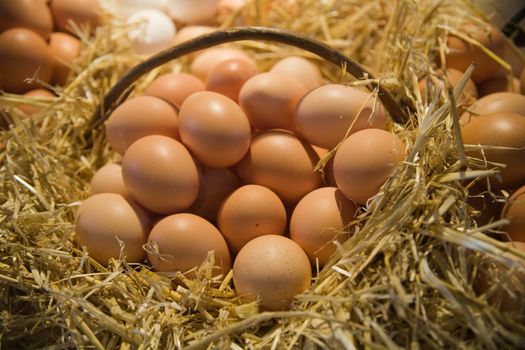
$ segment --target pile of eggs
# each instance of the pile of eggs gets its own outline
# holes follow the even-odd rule
[[[336,248],[336,241],[343,242],[352,234],[351,224],[360,210],[380,189],[406,155],[405,144],[387,129],[387,115],[381,104],[361,90],[338,84],[325,84],[319,69],[313,62],[298,56],[287,57],[277,62],[269,71],[259,72],[256,64],[246,53],[232,47],[219,47],[202,51],[194,57],[188,73],[168,73],[160,76],[147,87],[143,95],[130,98],[114,110],[105,123],[106,138],[114,151],[122,156],[120,163],[106,164],[96,172],[91,182],[92,194],[79,208],[76,228],[77,238],[87,249],[91,257],[103,264],[124,254],[128,262],[143,262],[146,256],[154,271],[165,272],[179,271],[193,277],[197,268],[212,250],[216,274],[226,275],[233,266],[233,282],[238,295],[249,300],[259,299],[263,309],[274,310],[286,308],[296,295],[305,291],[310,285],[313,270],[324,266]],[[333,158],[324,168],[324,175],[315,168],[330,148],[336,150]]]

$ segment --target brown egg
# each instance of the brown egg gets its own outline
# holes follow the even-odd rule
[[[525,117],[525,96],[518,93],[508,92],[498,92],[483,97],[469,107],[468,111],[461,116],[460,123],[461,125],[465,125],[478,117],[476,115],[486,115],[498,113],[506,113],[519,114]]]
[[[304,85],[308,91],[317,88],[323,84],[323,78],[320,70],[317,65],[316,65],[307,59],[299,56],[289,56],[282,59],[275,64],[269,71],[279,73],[290,75],[294,77]]]
[[[101,18],[101,9],[99,0],[52,0],[50,5],[51,11],[55,20],[56,27],[61,31],[73,33],[71,26],[69,23],[71,21],[80,28],[89,27],[92,33],[99,24],[100,26]]]
[[[239,59],[248,61],[254,66],[256,66],[255,61],[245,53],[238,49],[226,47],[217,47],[213,48],[207,49],[197,55],[192,62],[190,68],[191,73],[203,80],[206,81],[209,74],[215,67],[219,63],[225,60],[232,59]]]
[[[479,48],[457,37],[450,35],[447,39],[448,52],[446,54],[446,63],[448,68],[454,68],[464,72],[472,62],[476,62],[478,65],[472,75],[472,80],[476,83],[481,82],[495,75],[498,70],[500,65]],[[504,48],[504,38],[501,32],[495,26],[483,27],[473,24],[467,24],[458,29],[462,33],[483,45],[497,55],[502,57]]]
[[[189,211],[206,219],[211,222],[215,222],[219,208],[224,199],[240,185],[240,182],[236,175],[228,168],[215,168],[202,166],[200,173],[200,184],[198,196]]]
[[[36,98],[39,100],[45,101],[49,103],[53,101],[56,96],[48,90],[42,89],[36,89],[28,92],[23,95],[26,97]],[[43,107],[27,103],[25,103],[16,107],[27,116],[40,112],[43,108]]]
[[[241,250],[234,261],[233,272],[233,279],[236,292],[239,296],[247,300],[259,300],[262,309],[272,311],[285,309],[289,307],[295,296],[304,292],[310,287],[312,274],[308,258],[298,244],[287,238],[279,235],[264,235],[256,238],[247,243]]]
[[[179,129],[181,140],[188,148],[203,164],[213,167],[226,167],[234,165],[246,154],[250,145],[250,138],[251,132],[248,120],[239,106],[232,100],[218,93],[207,91],[202,91],[194,94],[187,98],[182,105],[179,112]]]
[[[380,129],[364,129],[349,136],[340,146],[335,155],[333,166],[334,175],[337,186],[347,198],[354,201],[359,204],[365,204],[372,197],[377,194],[380,188],[384,183],[393,173],[398,164],[405,158],[406,152],[404,143],[390,132]]]
[[[469,79],[466,84],[460,97],[460,101],[458,102],[469,104],[475,101],[478,97],[478,91],[472,79]],[[451,86],[455,88],[463,76],[464,73],[456,69],[448,68],[446,71],[448,80]],[[427,86],[428,78],[423,78],[425,79],[420,80],[418,86],[421,93],[422,97],[428,100],[433,98],[434,91],[432,90],[427,94],[426,90]],[[446,89],[446,87],[443,83],[438,86],[439,89]],[[438,72],[438,74],[442,74],[442,72]],[[440,84],[443,81],[439,80]]]
[[[105,128],[106,136],[114,151],[120,154],[124,154],[127,148],[135,141],[145,136],[152,135],[162,135],[170,137],[174,139],[179,139],[178,120],[176,109],[169,103],[159,98],[150,96],[139,96],[126,101],[113,111],[108,119],[105,123]]]
[[[287,204],[295,204],[307,193],[322,185],[321,175],[313,170],[319,160],[318,156],[309,144],[297,138],[293,133],[283,130],[269,130],[254,136],[249,151],[238,165],[238,171],[241,178],[244,182],[262,185],[271,189]]]
[[[294,210],[290,222],[290,238],[298,244],[306,253],[310,260],[311,264],[315,265],[317,260],[320,267],[324,266],[331,256],[335,251],[336,247],[332,242],[336,240],[342,243],[350,237],[348,224],[355,218],[357,211],[357,206],[351,201],[345,198],[342,192],[335,187],[324,187],[315,190],[309,193],[299,201]]]
[[[193,75],[185,73],[168,73],[159,76],[149,85],[144,94],[161,98],[179,107],[181,106],[185,99],[194,93],[205,90],[205,84],[200,79]]]
[[[213,91],[224,95],[237,102],[238,100],[239,92],[244,83],[258,72],[257,67],[250,61],[239,59],[230,59],[218,63],[212,71],[208,75],[206,83],[206,90]]]
[[[91,191],[93,194],[104,193],[112,193],[121,194],[121,195],[129,198],[130,194],[125,185],[123,180],[122,173],[122,168],[120,164],[114,163],[109,163],[97,170],[92,179],[90,183]]]
[[[154,269],[161,272],[174,271],[186,272],[200,266],[205,260],[209,252],[214,252],[215,262],[214,270],[214,275],[222,274],[224,276],[228,273],[231,268],[231,259],[226,242],[218,229],[209,222],[202,218],[193,214],[183,213],[168,216],[159,221],[152,229],[149,238],[149,242],[148,257]],[[194,271],[187,276],[189,277],[195,277]]]
[[[122,174],[126,187],[136,201],[149,210],[159,214],[172,214],[188,208],[193,203],[197,196],[199,188],[199,176],[197,168],[189,152],[181,143],[169,137],[157,135],[150,135],[142,138],[133,143],[126,152],[122,160]]]
[[[178,44],[183,42],[194,38],[198,36],[212,32],[219,28],[211,26],[195,25],[188,25],[190,26],[185,26],[178,30],[175,37],[174,44]]]
[[[337,84],[329,84],[310,91],[299,103],[294,117],[297,133],[313,144],[329,149],[334,148],[344,137],[348,130],[352,126],[351,133],[367,128],[385,128],[387,116],[385,111],[380,103],[369,98],[369,94],[353,88]]]
[[[506,218],[511,220],[510,224],[504,226],[503,229],[511,238],[512,240],[525,242],[525,186],[523,186],[511,195],[502,212],[502,218]]]
[[[73,61],[80,53],[80,41],[71,35],[65,33],[55,32],[51,34],[50,39],[49,46],[54,59],[54,63],[52,81],[53,84],[57,84],[62,86],[66,84],[68,76],[70,72],[70,67]]]
[[[525,67],[524,67],[521,73],[520,78],[520,87],[521,93],[525,95]]]
[[[17,93],[23,93],[35,88],[39,84],[26,82],[25,80],[31,78],[35,78],[46,83],[50,82],[52,74],[52,58],[51,53],[45,41],[41,36],[30,30],[22,28],[12,28],[0,34],[0,66],[2,70],[2,74],[0,74],[0,88],[8,92]]]
[[[218,226],[232,251],[236,253],[247,243],[251,240],[257,237],[270,234],[284,235],[287,224],[287,217],[285,208],[279,197],[271,190],[263,186],[250,184],[240,187],[232,193],[225,199],[220,208],[218,213],[217,220]]]
[[[264,72],[256,75],[249,79],[242,87],[239,93],[239,103],[241,107],[245,112],[253,128],[259,130],[278,128],[294,130],[293,117],[295,109],[300,99],[305,95],[307,91],[303,84],[292,76],[275,72]]]
[[[480,96],[484,96],[495,93],[500,92],[511,92],[520,93],[520,82],[518,78],[514,77],[509,78],[508,76],[504,77],[497,77],[491,78],[479,84],[479,88],[478,88]]]
[[[40,35],[45,39],[47,39],[53,28],[53,19],[49,8],[46,1],[38,0],[0,0],[0,33],[11,28],[20,27],[32,30]]]
[[[507,189],[512,189],[525,183],[525,117],[517,114],[502,113],[477,117],[466,125],[462,127],[462,137],[465,144],[472,145],[509,147],[502,149],[496,149],[486,148],[482,150],[471,150],[467,152],[468,155],[474,157],[482,159],[484,158],[488,161],[505,164],[506,166],[498,175],[490,178],[491,187],[498,189],[502,188]]]
[[[216,18],[217,4],[219,0],[200,0],[198,1],[171,1],[168,5],[168,14],[176,23],[185,25],[208,24],[216,22]]]
[[[85,245],[90,256],[102,265],[106,265],[110,258],[118,259],[121,251],[121,241],[123,244],[123,253],[128,263],[139,263],[145,258],[146,254],[142,247],[146,243],[150,227],[150,218],[146,211],[132,201],[126,199],[121,195],[113,193],[102,193],[93,195],[83,202],[79,208],[76,221],[76,232],[77,238],[81,244]]]

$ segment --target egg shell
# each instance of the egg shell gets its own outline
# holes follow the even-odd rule
[[[335,251],[336,247],[333,241],[338,241],[342,243],[350,237],[348,224],[355,218],[357,211],[357,206],[351,201],[345,198],[342,192],[335,187],[323,187],[310,192],[299,201],[294,210],[290,222],[290,238],[300,246],[305,251],[309,258],[311,264],[315,265],[317,260],[320,267],[324,266]]]
[[[478,90],[474,82],[470,78],[466,84],[460,97],[459,102],[469,104],[473,103],[478,97]],[[455,88],[459,82],[463,78],[464,72],[451,68],[446,69],[446,73],[448,81],[453,88]],[[418,86],[422,96],[424,99],[429,100],[433,98],[434,92],[432,89],[427,95],[428,76],[420,80]],[[440,83],[437,88],[444,90],[446,94],[446,86],[442,80],[436,80]],[[437,74],[442,76],[442,71],[438,71]]]
[[[155,244],[159,251],[148,249],[148,257],[154,269],[161,272],[174,271],[186,272],[200,266],[208,256],[208,252],[214,252],[215,262],[214,271],[214,275],[222,274],[224,276],[228,273],[231,268],[231,257],[226,242],[218,229],[209,222],[202,218],[196,215],[187,213],[180,213],[165,217],[158,222],[153,228],[150,233],[148,245]],[[191,278],[195,276],[194,272],[187,275]]]
[[[236,164],[246,153],[250,145],[251,130],[247,117],[238,105],[232,100],[218,93],[207,91],[201,91],[193,94],[184,101],[179,112],[179,129],[181,140],[196,157],[199,161],[208,166],[215,167],[227,167]]]
[[[176,35],[176,27],[171,18],[161,11],[156,9],[147,9],[138,11],[129,17],[128,16],[127,23],[133,26],[128,33],[128,35],[133,42],[134,49],[137,53],[146,54],[153,54],[172,46]]]
[[[39,84],[25,82],[25,79],[36,78],[46,83],[50,82],[52,74],[52,56],[47,44],[41,36],[31,30],[23,28],[12,28],[0,34],[0,66],[3,72],[0,76],[0,88],[8,92],[17,93],[23,93],[36,88]]]
[[[463,143],[470,145],[492,146],[509,147],[505,149],[493,149],[487,148],[483,149],[483,155],[480,149],[467,150],[468,155],[493,162],[505,164],[507,166],[502,169],[498,175],[490,178],[490,183],[493,188],[498,189],[511,189],[519,186],[525,183],[525,117],[517,114],[504,113],[480,116],[461,128]]]
[[[53,101],[56,96],[48,90],[44,89],[36,89],[28,92],[24,94],[24,97],[37,98],[40,100],[50,101],[49,102]],[[40,112],[43,108],[39,106],[34,105],[27,103],[17,106],[18,111],[19,110],[27,116]]]
[[[268,130],[253,137],[249,151],[237,166],[238,172],[242,180],[246,183],[258,184],[269,188],[277,194],[285,204],[295,204],[306,194],[322,185],[322,179],[320,173],[313,171],[319,160],[318,156],[310,145],[296,137],[293,133],[283,130]]]
[[[405,158],[406,153],[405,146],[402,141],[390,132],[380,129],[364,129],[349,136],[340,146],[335,154],[333,166],[334,175],[337,186],[347,198],[363,205],[372,197],[376,195],[383,184],[393,173],[398,164]]]
[[[279,197],[271,190],[263,186],[250,184],[240,187],[230,194],[223,202],[219,210],[217,218],[218,227],[224,236],[230,248],[236,253],[247,243],[251,240],[257,237],[270,234],[284,235],[287,224],[287,217],[285,208]]]
[[[219,28],[214,26],[194,25],[189,25],[181,28],[177,31],[175,38],[174,44],[179,44],[183,42],[194,38],[198,36],[212,32]],[[194,54],[189,54],[190,57],[194,57]]]
[[[126,187],[136,201],[152,212],[160,214],[173,214],[188,208],[196,199],[199,189],[199,176],[197,168],[189,152],[181,143],[169,137],[157,135],[150,135],[142,138],[133,143],[126,152],[122,160],[122,174]]]
[[[178,107],[180,107],[186,98],[194,93],[205,90],[205,86],[204,82],[195,76],[187,73],[168,73],[159,76],[150,84],[144,93],[146,95],[158,97],[167,101]]]
[[[518,241],[525,242],[525,185],[516,190],[508,200],[502,212],[502,217],[510,220],[511,222],[503,227],[502,230],[508,234],[512,240]]]
[[[55,32],[50,35],[49,47],[54,60],[53,73],[51,82],[62,86],[66,84],[68,76],[70,72],[70,67],[73,61],[80,53],[81,44],[79,40],[73,36],[66,33]]]
[[[71,26],[68,22],[72,21],[78,28],[84,28],[89,27],[92,33],[101,22],[101,8],[98,0],[51,0],[50,8],[54,18],[56,27],[60,31],[73,33]]]
[[[323,78],[320,70],[316,64],[305,58],[298,56],[289,56],[280,60],[271,67],[270,71],[281,74],[291,75],[303,84],[308,91],[317,88],[323,84]]]
[[[520,82],[518,78],[505,76],[503,77],[497,77],[491,78],[479,84],[479,88],[478,88],[480,96],[484,96],[499,92],[511,92],[520,93]]]
[[[310,264],[307,256],[297,243],[285,237],[278,235],[264,235],[256,238],[247,243],[241,250],[234,261],[233,272],[233,279],[236,292],[240,297],[250,301],[259,300],[262,309],[272,311],[285,309],[289,307],[295,296],[304,292],[310,287],[312,274]]]
[[[20,27],[32,30],[40,35],[45,39],[47,39],[53,28],[53,20],[51,12],[46,1],[36,0],[0,0],[0,33],[11,28]]]
[[[130,194],[125,185],[123,180],[122,173],[122,168],[120,164],[114,163],[110,163],[103,166],[97,170],[92,178],[90,184],[92,194],[105,193],[112,193],[121,194],[121,195],[129,198]]]
[[[234,172],[228,168],[215,168],[202,166],[200,170],[200,184],[198,196],[189,210],[191,212],[206,219],[211,222],[215,222],[219,208],[224,199],[240,185],[240,181]]]
[[[110,258],[119,259],[121,249],[120,240],[123,244],[123,253],[128,263],[139,263],[147,256],[142,246],[146,243],[150,227],[150,219],[148,213],[142,208],[131,200],[127,199],[121,195],[113,193],[102,193],[94,195],[83,201],[78,210],[76,222],[76,232],[77,238],[81,244],[85,245],[90,256],[102,265],[106,265]]]
[[[180,24],[190,25],[207,24],[214,23],[217,10],[217,4],[219,0],[201,0],[197,1],[189,0],[170,0],[168,7],[168,14],[174,21]]]
[[[486,115],[500,113],[506,113],[519,114],[525,117],[525,96],[518,93],[508,92],[497,92],[483,97],[469,107],[468,111],[461,116],[460,123],[461,125],[465,125],[477,118],[477,115]]]
[[[353,88],[338,84],[327,84],[311,91],[299,102],[294,118],[297,133],[313,144],[329,149],[334,148],[344,137],[351,126],[350,134],[366,128],[385,128],[387,116],[385,111],[380,103],[369,97],[369,94]]]
[[[149,9],[154,9],[166,12],[168,7],[169,0],[114,0],[110,2],[102,2],[101,5],[106,10],[110,12],[115,16],[120,16],[127,17],[139,11]]]
[[[230,59],[218,63],[208,75],[206,83],[206,90],[220,93],[237,102],[239,95],[239,91],[246,81],[258,73],[258,68],[249,61],[238,59]]]
[[[193,60],[190,66],[190,72],[204,81],[206,81],[209,74],[215,67],[219,63],[225,60],[232,59],[239,59],[249,61],[253,66],[257,66],[254,60],[241,50],[228,47],[216,47],[214,48],[206,49],[198,54]]]
[[[180,139],[178,115],[174,106],[159,98],[151,96],[139,96],[126,101],[116,108],[105,123],[105,128],[106,136],[114,151],[120,154],[124,154],[128,147],[137,140],[145,136],[152,135],[161,135],[170,137],[174,139]]]
[[[303,84],[292,76],[275,72],[264,72],[256,75],[246,81],[239,93],[239,103],[241,107],[245,112],[253,128],[257,130],[264,130],[278,128],[290,130],[295,130],[293,119],[295,109],[300,99],[305,95],[307,91]]]

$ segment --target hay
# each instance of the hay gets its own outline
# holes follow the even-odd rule
[[[498,167],[465,157],[458,138],[455,105],[449,91],[442,91],[433,96],[421,96],[417,88],[418,77],[435,71],[431,63],[443,54],[443,36],[461,21],[481,18],[467,3],[454,1],[352,1],[260,1],[225,19],[225,23],[278,26],[321,39],[367,66],[403,103],[413,109],[412,121],[404,126],[392,125],[392,130],[410,146],[410,155],[354,224],[353,236],[339,247],[328,265],[317,275],[311,288],[297,299],[291,311],[259,313],[256,303],[243,304],[231,289],[231,273],[223,280],[211,278],[211,260],[199,267],[197,280],[190,281],[181,275],[163,276],[150,271],[147,267],[115,260],[107,267],[99,266],[74,240],[74,212],[80,201],[89,195],[88,183],[96,168],[116,157],[110,152],[100,127],[85,138],[90,116],[111,86],[143,57],[131,55],[122,29],[102,26],[90,43],[84,36],[82,56],[75,67],[79,74],[51,101],[30,100],[6,94],[0,96],[1,114],[12,123],[11,129],[1,132],[0,177],[0,337],[3,348],[79,348],[114,349],[185,348],[278,349],[313,348],[353,349],[514,348],[525,345],[525,328],[522,316],[502,312],[488,302],[489,296],[506,287],[506,279],[481,296],[472,290],[475,279],[497,261],[504,265],[504,277],[524,267],[518,263],[525,256],[484,234],[497,231],[501,221],[478,228],[473,219],[476,211],[465,203],[468,188]],[[313,57],[300,50],[269,43],[247,42],[239,44],[252,53],[263,68],[291,53]],[[185,69],[187,63],[184,58],[153,71],[139,81],[133,94],[138,94],[161,71]],[[336,67],[320,62],[324,75],[332,80],[361,85]],[[32,119],[22,119],[15,106],[22,102],[48,106]],[[175,287],[169,277],[181,281]]]

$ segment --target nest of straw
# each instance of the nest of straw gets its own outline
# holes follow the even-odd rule
[[[101,26],[94,38],[83,37],[84,49],[74,68],[77,74],[52,102],[6,94],[0,95],[1,117],[12,123],[10,129],[1,131],[0,174],[0,342],[4,348],[89,348],[104,349],[157,348],[305,349],[465,348],[512,349],[525,345],[525,324],[523,316],[501,312],[496,305],[489,303],[490,294],[506,288],[504,278],[486,293],[478,296],[473,287],[475,279],[497,261],[503,266],[506,276],[523,267],[524,255],[485,235],[497,229],[501,221],[477,228],[474,219],[476,211],[465,203],[469,186],[494,171],[480,166],[478,162],[466,157],[458,133],[456,100],[446,90],[430,97],[419,94],[416,81],[422,74],[434,73],[433,62],[443,51],[446,32],[466,20],[481,22],[485,19],[466,2],[421,0],[417,2],[377,0],[306,1],[255,1],[246,8],[223,19],[224,25],[241,24],[279,27],[318,38],[368,67],[411,113],[411,121],[404,126],[392,125],[392,131],[404,139],[410,150],[408,158],[355,223],[353,236],[338,248],[328,265],[319,271],[311,288],[297,299],[290,311],[260,313],[256,303],[242,303],[231,288],[231,273],[222,280],[211,278],[209,261],[199,267],[195,281],[178,276],[181,282],[174,287],[169,277],[156,274],[145,266],[128,264],[121,258],[104,267],[92,260],[74,238],[75,209],[89,194],[88,182],[97,168],[114,158],[107,145],[101,128],[89,131],[90,139],[85,138],[91,115],[111,86],[130,68],[143,58],[132,54],[124,30],[116,25]],[[316,58],[305,52],[281,45],[251,41],[238,44],[253,55],[263,69],[290,53]],[[319,61],[324,75],[332,81],[361,85],[367,84],[344,74],[342,69]],[[185,70],[188,61],[181,59],[147,73],[136,85],[136,94],[163,70]],[[45,107],[32,119],[23,119],[15,107],[22,103]],[[476,170],[464,172],[465,166]]]

